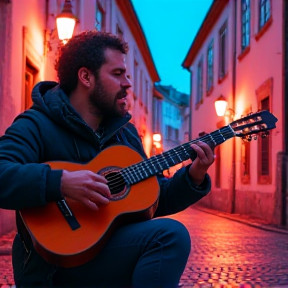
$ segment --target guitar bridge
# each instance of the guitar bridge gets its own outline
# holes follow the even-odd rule
[[[69,208],[65,200],[66,199],[61,199],[63,200],[57,201],[57,205],[62,214],[67,222],[73,231],[81,227],[79,223],[76,218],[72,212]]]

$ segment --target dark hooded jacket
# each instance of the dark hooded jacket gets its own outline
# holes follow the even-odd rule
[[[131,117],[128,113],[125,117],[106,119],[96,133],[85,123],[81,117],[70,104],[67,96],[59,87],[56,82],[39,82],[32,91],[33,106],[28,110],[18,116],[0,139],[0,208],[18,210],[29,207],[45,205],[48,201],[56,201],[61,199],[60,184],[63,170],[52,170],[48,164],[41,164],[48,161],[65,161],[81,163],[86,163],[92,160],[98,153],[109,145],[117,143],[127,145],[138,152],[142,157],[146,158],[141,141],[134,126],[129,121]],[[159,175],[160,193],[159,204],[155,216],[161,216],[179,212],[199,200],[209,192],[211,187],[209,176],[207,174],[201,187],[194,186],[188,175],[188,166],[179,170],[172,178],[168,179]]]

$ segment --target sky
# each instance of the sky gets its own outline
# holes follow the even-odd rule
[[[131,0],[145,35],[157,70],[161,80],[160,85],[171,85],[179,91],[183,93],[190,94],[190,73],[181,66],[196,35],[213,1],[214,0]]]

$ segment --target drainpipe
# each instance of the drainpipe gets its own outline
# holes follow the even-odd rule
[[[287,182],[286,177],[287,179],[287,167],[288,141],[288,125],[285,125],[287,117],[288,112],[288,103],[287,99],[288,95],[288,87],[287,83],[288,79],[288,42],[287,44],[288,38],[288,5],[287,1],[283,0],[282,4],[284,9],[283,18],[283,45],[282,68],[284,73],[283,82],[283,100],[284,104],[283,115],[283,120],[284,144],[283,142],[284,151],[282,161],[282,167],[281,172],[282,170],[281,181],[282,179],[281,188],[281,200],[282,205],[281,210],[281,225],[286,226],[287,224],[287,220],[286,216],[287,210]]]
[[[193,82],[193,73],[190,69],[188,70],[190,73],[190,88],[189,107],[190,111],[189,112],[189,141],[192,140],[192,110],[193,112],[192,107],[192,97],[193,93],[192,89],[193,85],[192,80]]]
[[[232,72],[232,107],[233,111],[237,111],[235,110],[236,84],[236,61],[237,57],[236,53],[237,37],[237,0],[234,0],[234,30],[233,35],[234,33],[233,46],[233,58],[232,67],[233,65]],[[231,209],[231,213],[235,213],[236,207],[236,141],[235,137],[233,137],[232,142],[232,172],[231,170],[232,176],[232,184],[231,182],[232,190]]]

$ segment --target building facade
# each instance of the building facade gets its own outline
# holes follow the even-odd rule
[[[286,113],[284,109],[285,97],[285,86],[284,77],[287,66],[285,59],[285,36],[287,32],[285,28],[285,14],[287,4],[282,0],[223,0],[219,1],[214,0],[182,64],[191,73],[191,106],[192,120],[191,124],[192,138],[197,138],[202,132],[209,133],[218,129],[247,114],[261,110],[270,110],[278,119],[275,129],[271,130],[268,138],[257,137],[258,141],[245,141],[236,137],[216,147],[215,152],[216,157],[214,165],[210,168],[209,172],[212,178],[212,192],[201,201],[201,205],[222,211],[249,215],[266,221],[273,224],[286,226],[287,222],[285,218],[287,197],[283,177],[284,173],[283,156],[287,153],[285,145],[285,135]],[[218,117],[215,112],[214,102],[221,96],[229,102],[224,117]]]
[[[162,137],[161,144],[161,151],[167,151],[176,147],[184,143],[184,142],[188,142],[187,135],[189,135],[189,123],[190,119],[189,106],[189,95],[188,95],[177,90],[170,85],[165,85],[155,84],[155,89],[159,94],[155,93],[154,100],[153,113],[154,117],[153,122],[153,133],[160,133]],[[183,164],[178,164],[167,171],[169,176],[172,176]],[[156,95],[162,95],[162,98],[158,96]]]
[[[45,80],[57,81],[54,65],[59,53],[59,41],[56,28],[56,16],[62,11],[64,0],[27,0],[23,1],[11,0],[0,0],[0,85],[0,136],[4,133],[6,128],[11,125],[14,118],[32,105],[31,94],[32,88],[37,82]],[[71,0],[73,11],[78,20],[74,30],[74,35],[82,31],[88,30],[107,31],[124,38],[129,43],[129,51],[126,57],[127,69],[130,75],[133,87],[128,97],[129,105],[129,111],[132,115],[132,120],[142,138],[145,151],[149,157],[152,149],[152,103],[154,83],[159,81],[160,79],[142,29],[130,0]],[[14,221],[14,212],[0,210],[0,235],[7,232]]]

